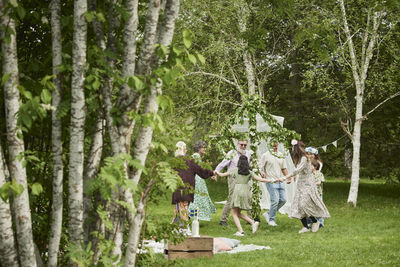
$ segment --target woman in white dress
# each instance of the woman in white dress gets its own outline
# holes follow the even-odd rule
[[[286,179],[297,175],[297,186],[293,202],[290,210],[289,217],[300,219],[304,227],[299,232],[300,234],[311,231],[307,223],[307,218],[309,218],[313,221],[312,228],[312,232],[318,231],[319,227],[319,221],[317,221],[316,217],[325,218],[329,218],[330,216],[329,212],[319,195],[312,171],[312,166],[310,160],[305,151],[305,146],[303,142],[299,141],[292,142],[293,148],[293,154],[294,162],[296,167],[294,171],[283,178]]]

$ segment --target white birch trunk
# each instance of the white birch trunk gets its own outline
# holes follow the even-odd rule
[[[18,68],[16,30],[14,20],[4,13],[1,19],[1,26],[4,30],[8,28],[14,33],[9,36],[10,42],[2,41],[3,74],[10,74],[9,80],[4,83],[6,123],[9,158],[9,169],[10,175],[16,183],[22,185],[24,189],[22,193],[14,198],[13,207],[15,215],[17,234],[17,239],[19,251],[19,259],[21,266],[36,266],[36,262],[32,232],[32,226],[27,185],[26,169],[22,165],[22,160],[18,160],[17,157],[24,154],[24,144],[23,139],[19,138],[22,134],[21,130],[17,128],[18,110],[20,106],[20,99],[17,87],[19,83],[18,76]],[[2,40],[5,40],[4,35],[2,31]]]
[[[256,94],[255,73],[254,67],[252,63],[251,56],[247,48],[247,43],[243,40],[239,40],[240,44],[242,49],[243,49],[243,58],[247,80],[248,86],[248,94],[250,95],[254,95]],[[246,6],[245,3],[241,8],[240,6],[240,11],[238,15],[238,19],[239,29],[241,33],[244,33],[247,29],[246,22],[249,15],[249,11]]]
[[[61,119],[58,118],[62,92],[62,78],[59,67],[62,63],[61,21],[61,9],[60,0],[52,0],[50,5],[51,9],[52,46],[53,72],[54,77],[53,82],[55,86],[55,89],[52,94],[52,106],[56,108],[56,110],[52,112],[52,142],[53,164],[53,197],[51,217],[51,229],[48,253],[48,266],[57,266],[59,262],[57,258],[58,254],[62,228],[63,200],[63,166],[62,155],[63,151],[62,144],[62,136]]]
[[[130,226],[128,240],[128,244],[125,259],[125,267],[131,266],[135,266],[137,247],[138,249],[140,234],[145,217],[145,211],[144,209],[146,201],[146,196],[151,187],[152,182],[150,182],[137,207],[135,215],[133,219],[130,219]],[[171,44],[174,32],[176,19],[179,13],[179,8],[180,0],[168,0],[166,4],[164,19],[161,25],[158,26],[158,42],[168,47]],[[134,150],[134,158],[139,159],[143,166],[147,158],[152,139],[153,129],[150,127],[141,127],[135,141]],[[144,112],[146,114],[157,114],[158,108],[156,101],[157,94],[161,94],[162,83],[161,81],[157,84],[157,88],[151,88],[151,95],[147,97]],[[137,170],[132,178],[136,184],[139,182],[142,171],[141,170]]]
[[[87,159],[86,166],[84,170],[83,190],[84,194],[84,212],[83,216],[84,226],[84,240],[86,244],[90,238],[90,233],[92,229],[91,225],[94,225],[88,221],[90,215],[93,209],[92,204],[92,196],[86,193],[87,188],[90,181],[95,178],[100,168],[100,164],[103,150],[103,145],[104,127],[105,121],[104,121],[102,112],[100,112],[96,119],[96,123],[95,130],[92,136],[92,140],[91,145]]]
[[[125,4],[125,8],[129,16],[124,25],[124,35],[123,33],[124,47],[122,73],[123,78],[127,78],[135,75],[136,55],[136,35],[138,27],[138,0],[127,0]],[[113,150],[113,154],[117,155],[121,153],[129,153],[130,141],[132,130],[132,122],[125,113],[128,110],[124,110],[124,114],[122,116],[122,122],[116,131],[113,131],[112,120],[111,116],[109,116],[109,111],[107,111],[107,123],[110,134]],[[111,255],[118,255],[118,259],[117,262],[119,262],[122,256],[122,248],[124,228],[125,211],[121,209],[118,205],[111,203],[109,206],[109,210],[110,218],[114,226],[113,232],[112,232],[110,237],[114,242],[114,247]],[[137,92],[130,89],[130,87],[125,83],[122,87],[117,99],[116,106],[132,109],[132,103],[137,96]],[[111,102],[111,93],[104,90],[102,94],[106,94],[105,102],[106,106],[106,110],[110,108]],[[121,194],[121,190],[117,188],[117,192],[114,192],[114,198],[119,199]],[[128,177],[128,170],[126,166],[126,174]]]
[[[69,224],[68,226],[70,241],[79,245],[83,238],[83,176],[84,146],[84,132],[86,109],[85,105],[84,84],[85,75],[86,53],[87,23],[84,15],[87,10],[87,0],[75,0],[74,5],[74,24],[72,61],[73,67],[71,89],[71,133],[70,144],[69,167],[69,196],[68,200],[69,208]]]
[[[11,214],[10,205],[8,202],[5,202],[0,198],[0,251],[0,261],[4,266],[15,267],[19,267],[17,250],[13,231],[12,226],[12,218]],[[5,167],[3,163],[4,161],[3,151],[0,143],[0,189],[6,182]]]
[[[344,28],[347,40],[351,62],[351,67],[356,89],[356,106],[354,127],[352,136],[353,152],[352,167],[351,184],[347,202],[355,207],[357,203],[359,180],[360,164],[361,132],[361,126],[363,119],[362,111],[363,107],[363,99],[366,79],[370,61],[373,55],[373,50],[376,43],[377,33],[380,23],[382,13],[375,12],[373,19],[373,26],[372,30],[369,29],[370,15],[370,10],[368,14],[367,28],[365,30],[361,45],[362,49],[360,63],[357,59],[355,49],[353,43],[352,36],[349,29],[346,12],[343,0],[340,0],[339,4],[342,12]]]

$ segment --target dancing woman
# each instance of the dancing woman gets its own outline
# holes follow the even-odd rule
[[[226,173],[221,173],[217,172],[218,175],[222,177],[229,176],[234,179],[235,183],[230,206],[232,209],[232,214],[233,218],[238,230],[234,235],[239,236],[244,236],[244,234],[239,218],[244,220],[252,225],[252,232],[254,233],[258,230],[259,223],[251,219],[247,216],[241,213],[242,209],[246,210],[250,210],[251,208],[248,197],[249,186],[248,184],[249,180],[253,178],[261,182],[272,182],[268,179],[264,179],[259,177],[249,170],[249,165],[247,156],[241,155],[238,161],[237,167]]]
[[[320,222],[314,217],[327,218],[331,217],[318,192],[316,184],[313,175],[311,162],[305,151],[305,146],[303,142],[295,140],[292,144],[293,146],[293,154],[294,162],[296,167],[294,171],[283,178],[286,179],[297,175],[297,186],[294,198],[289,215],[289,217],[300,219],[304,227],[299,232],[300,234],[311,231],[307,223],[307,218],[312,219],[312,232],[318,231]]]
[[[198,214],[198,220],[211,221],[213,213],[216,213],[216,209],[209,195],[207,187],[205,180],[200,177],[201,176],[195,175],[195,185],[196,191],[194,195],[194,201],[189,204],[189,210],[193,210],[197,208],[199,209]],[[202,141],[197,141],[194,146],[195,153],[191,156],[197,163],[201,162],[201,156],[205,155],[207,146],[206,142]]]

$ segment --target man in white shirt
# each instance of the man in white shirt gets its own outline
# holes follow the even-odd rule
[[[286,203],[285,192],[285,188],[283,182],[278,181],[281,177],[288,174],[286,165],[285,161],[283,157],[278,151],[278,142],[272,140],[272,151],[267,151],[261,156],[260,163],[261,176],[276,182],[274,183],[267,183],[265,184],[269,193],[271,205],[269,211],[263,214],[269,225],[273,226],[277,226],[275,219],[276,214],[279,209]]]

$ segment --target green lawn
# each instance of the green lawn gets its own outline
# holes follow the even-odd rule
[[[167,262],[160,254],[155,257],[158,266],[166,265],[177,266],[247,266],[298,266],[304,265],[323,266],[370,266],[375,265],[400,266],[400,185],[386,185],[378,181],[363,181],[360,184],[358,202],[356,209],[346,204],[349,187],[349,181],[329,180],[324,184],[324,201],[331,214],[331,218],[326,221],[326,227],[316,233],[306,233],[301,235],[297,233],[302,227],[299,220],[291,219],[284,215],[279,214],[276,220],[279,227],[269,227],[263,219],[256,234],[251,234],[251,226],[242,224],[246,233],[246,237],[235,237],[236,228],[231,217],[228,222],[229,227],[223,227],[218,224],[223,205],[216,205],[217,211],[211,222],[200,222],[200,234],[218,237],[226,237],[240,239],[242,244],[253,244],[271,246],[272,250],[266,250],[233,254],[216,254],[212,259],[202,258],[187,260],[179,260],[172,262]],[[159,220],[171,220],[173,209],[169,196],[158,205],[150,206],[148,210],[148,215]],[[210,195],[214,202],[226,199],[227,191],[227,183],[207,181]]]

